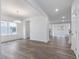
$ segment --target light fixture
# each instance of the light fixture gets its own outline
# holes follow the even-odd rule
[[[59,10],[60,9],[55,9],[55,12],[58,12]]]
[[[65,16],[62,16],[63,19],[65,19]]]
[[[63,16],[61,17],[64,19],[67,17]]]
[[[21,23],[21,21],[17,20],[13,21],[16,23]]]
[[[2,21],[2,19],[0,22],[4,22],[6,21]]]

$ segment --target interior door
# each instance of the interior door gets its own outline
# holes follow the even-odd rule
[[[30,21],[26,21],[26,37],[29,38],[30,38]]]

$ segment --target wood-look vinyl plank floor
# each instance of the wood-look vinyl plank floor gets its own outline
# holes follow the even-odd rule
[[[10,42],[4,43],[2,43],[0,49],[1,49],[0,58],[1,59],[76,59],[74,54],[72,50],[70,49],[70,45],[68,44],[66,39],[57,39],[53,38],[55,39],[50,39],[50,42],[46,43],[39,42],[27,40],[18,40]]]

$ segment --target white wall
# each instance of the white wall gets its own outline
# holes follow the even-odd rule
[[[71,23],[72,30],[71,43],[71,48],[74,52],[76,55],[77,59],[79,59],[79,0],[74,0],[72,7],[72,20],[71,21],[72,25]]]
[[[44,42],[48,42],[49,40],[49,30],[48,26],[49,22],[48,23],[48,18],[46,17],[38,16],[40,17],[35,17],[30,19],[30,40],[40,41]]]

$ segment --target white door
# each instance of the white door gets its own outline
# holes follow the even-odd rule
[[[30,21],[26,21],[26,37],[29,38],[30,38]]]

